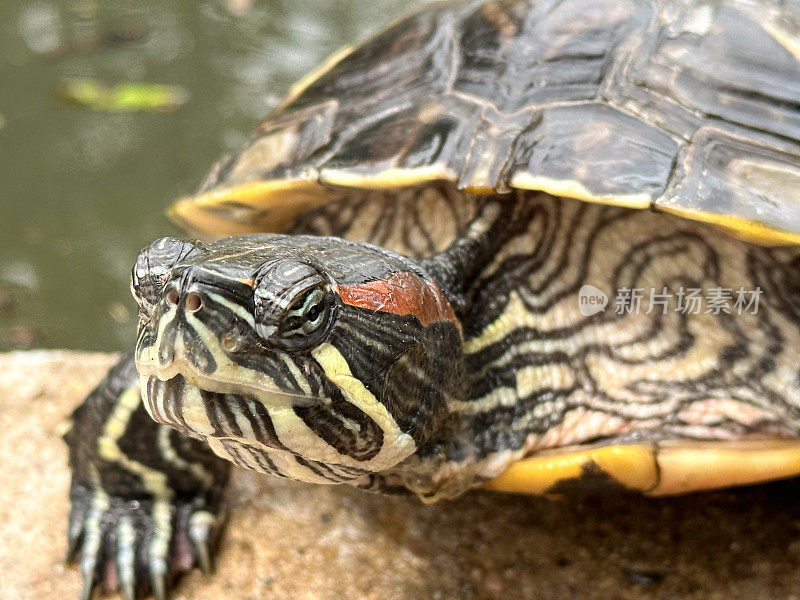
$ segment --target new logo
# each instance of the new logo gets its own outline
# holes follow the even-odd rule
[[[589,284],[585,284],[580,288],[578,296],[579,310],[581,314],[587,317],[592,316],[600,312],[604,311],[609,301],[608,295],[597,287]]]

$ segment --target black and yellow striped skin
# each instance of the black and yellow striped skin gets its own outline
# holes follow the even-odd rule
[[[210,246],[199,245],[186,257],[183,243],[169,238],[157,241],[141,254],[134,274],[134,291],[143,309],[135,358],[146,408],[155,420],[206,440],[217,454],[247,468],[316,483],[369,482],[369,476],[394,466],[447,434],[448,404],[461,393],[463,363],[460,326],[446,298],[429,277],[409,259],[378,248],[332,238],[262,234],[228,238]],[[321,285],[329,303],[326,322],[306,338],[287,345],[283,329],[311,290]],[[162,255],[171,266],[151,304],[142,300],[142,284],[166,271],[155,257]],[[188,308],[191,295],[202,298],[202,306],[193,311]],[[265,296],[275,301],[267,306],[258,304]],[[162,249],[172,246],[174,255]]]
[[[150,419],[139,398],[137,377],[129,354],[76,413],[68,439],[74,471],[71,541],[87,582],[87,596],[107,560],[116,561],[119,583],[128,596],[151,586],[158,592],[176,571],[208,563],[229,464],[322,483],[348,482],[370,490],[410,490],[426,500],[455,495],[475,486],[530,493],[565,493],[577,487],[603,485],[650,493],[675,493],[789,476],[800,473],[797,370],[800,339],[798,248],[763,248],[732,239],[714,229],[669,216],[526,193],[491,198],[466,196],[443,184],[412,189],[358,194],[301,215],[290,229],[291,236],[244,236],[206,247],[170,239],[144,250],[146,270],[133,275],[144,317],[138,352],[146,355],[157,343],[165,362],[186,356],[182,374],[142,370],[149,410],[161,425]],[[302,258],[335,282],[341,310],[326,338],[300,352],[270,347],[253,329],[255,272],[265,263]],[[576,293],[586,280],[609,293],[617,286],[760,286],[765,290],[758,315],[598,315],[588,319],[579,314]],[[380,295],[384,282],[407,284],[416,277],[427,281],[447,297],[454,313]],[[435,341],[451,348],[433,352],[432,368],[422,377],[408,377],[415,339],[439,326]],[[281,438],[272,415],[282,394],[314,443]],[[268,374],[266,393],[242,395],[214,379],[223,375],[242,383],[253,371]],[[178,306],[198,291],[203,293],[204,328],[178,317]],[[376,470],[376,449],[410,439],[393,460]],[[375,241],[404,254],[327,238],[302,234]],[[390,382],[375,376],[399,357],[401,376]],[[434,410],[420,410],[421,387],[435,390]],[[432,208],[451,217],[446,223],[422,218]],[[368,398],[380,399],[390,420],[381,420]],[[239,372],[218,369],[232,355]],[[324,443],[335,458],[315,454]],[[443,385],[441,373],[463,378]],[[173,285],[189,285],[176,296],[170,294]],[[189,536],[190,546],[175,543],[179,536]],[[320,411],[320,399],[334,400]],[[174,558],[180,547],[193,551]]]
[[[73,472],[70,549],[83,574],[85,600],[99,582],[133,599],[150,589],[161,600],[172,578],[196,565],[208,569],[224,514],[224,490],[231,465],[317,483],[348,483],[368,490],[412,493],[429,502],[476,488],[553,495],[601,487],[659,496],[800,475],[800,212],[795,195],[800,186],[800,11],[790,3],[766,1],[757,11],[749,1],[501,0],[435,3],[360,46],[344,50],[300,83],[263,123],[242,151],[219,162],[195,196],[176,203],[171,216],[208,242],[233,234],[248,234],[207,245],[164,238],[141,252],[131,279],[141,318],[138,342],[74,413],[68,441]],[[758,312],[675,311],[680,288],[762,290]],[[585,284],[613,299],[620,289],[667,290],[673,299],[663,312],[645,301],[636,313],[580,312],[578,295]]]
[[[514,211],[516,226],[507,228],[508,238],[484,270],[465,288],[473,305],[459,315],[463,328],[467,393],[450,407],[459,419],[461,434],[454,444],[462,454],[445,452],[450,482],[433,475],[430,489],[417,488],[424,495],[448,495],[487,479],[491,488],[542,494],[569,487],[565,482],[580,479],[583,470],[602,471],[609,482],[645,493],[661,495],[791,476],[800,472],[796,442],[800,396],[797,389],[800,253],[796,247],[769,248],[741,242],[711,228],[667,215],[587,204],[541,194],[519,193],[496,200],[507,211]],[[443,185],[410,190],[355,195],[353,213],[347,212],[346,202],[330,204],[302,217],[297,225],[320,234],[359,238],[366,230],[378,241],[410,255],[424,257],[431,252],[431,238],[441,225],[433,220],[427,227],[409,213],[426,211],[431,203],[450,215],[483,199],[462,195]],[[676,291],[681,287],[763,289],[762,303],[756,315],[708,314],[705,305],[697,315],[676,313],[674,296],[665,316],[659,309],[649,314],[646,300],[639,315],[617,315],[612,309],[588,318],[579,313],[578,292],[588,282],[614,298],[615,289],[636,288]],[[406,215],[405,219],[387,218],[368,231],[356,217],[350,227],[338,217],[373,213],[373,207],[389,204],[389,215]],[[402,474],[386,473],[390,480],[404,479]]]
[[[207,529],[200,539],[212,539],[229,460],[250,469],[321,483],[350,483],[368,490],[412,492],[427,501],[454,496],[476,486],[516,492],[558,494],[589,486],[665,495],[800,474],[798,365],[800,361],[800,248],[767,248],[732,239],[716,229],[672,216],[585,203],[530,192],[484,197],[462,195],[444,185],[355,195],[301,215],[286,235],[247,235],[204,246],[167,238],[144,250],[133,279],[143,312],[137,352],[147,409],[158,422],[200,439],[166,459],[152,440],[168,429],[149,420],[135,390],[130,362],[101,385],[77,414],[69,439],[73,452],[75,545],[88,582],[107,556],[118,562],[123,531],[149,562],[119,563],[121,573],[149,573],[129,585],[144,590],[170,564],[188,568],[211,550],[166,561],[180,546],[174,536],[187,535],[195,514]],[[577,293],[588,282],[612,296],[621,287],[763,288],[758,314],[648,314],[646,301],[638,315],[580,314]],[[261,336],[255,323],[280,324],[282,311],[293,313],[293,298],[276,291],[285,304],[270,306],[267,320],[254,304],[259,281],[278,282],[305,298],[293,279],[263,274],[286,261],[311,265],[335,294],[334,324],[307,347],[282,347]],[[446,224],[419,218],[433,205],[454,218]],[[416,282],[421,281],[443,302],[433,312]],[[197,463],[211,466],[211,479],[197,478]],[[375,218],[375,207],[388,207],[395,218]],[[190,294],[202,297],[201,308],[191,312]],[[375,240],[403,254],[357,241]],[[164,506],[179,509],[164,521]],[[177,479],[185,482],[186,492],[174,491]]]
[[[452,196],[440,188],[438,203],[472,204],[472,217],[441,252],[430,255],[430,232],[397,244],[398,249],[424,258],[413,260],[385,249],[329,237],[259,234],[234,237],[186,252],[184,241],[160,240],[144,252],[143,274],[134,279],[148,281],[147,270],[166,274],[140,326],[137,361],[147,408],[156,420],[205,439],[218,454],[248,468],[319,483],[349,482],[373,488],[376,479],[410,489],[427,500],[451,495],[503,475],[489,487],[545,493],[578,476],[573,468],[601,470],[610,480],[645,493],[664,494],[791,475],[800,472],[796,445],[771,442],[798,436],[800,394],[795,379],[800,357],[800,314],[793,298],[800,299],[800,248],[767,248],[738,241],[708,227],[670,216],[590,204],[529,192],[484,197]],[[613,298],[622,289],[654,289],[676,298],[680,288],[762,289],[757,313],[714,312],[705,304],[696,314],[647,305],[632,314],[581,313],[578,296],[586,284]],[[308,290],[271,274],[286,263],[296,272],[313,271],[333,297],[329,326],[302,348],[286,348],[257,329],[264,317],[252,299],[268,292],[283,303],[270,308],[272,332]],[[675,462],[676,452],[696,448],[698,462],[712,439],[739,461],[743,472],[760,459],[743,441],[753,438],[787,451],[785,462],[741,476],[693,472],[690,460]],[[429,204],[437,188],[420,188],[411,206],[386,194],[377,200],[413,215],[422,200]],[[513,464],[530,456],[551,467],[550,479]],[[169,269],[155,258],[165,244],[175,246]],[[322,214],[340,212],[332,205],[302,220],[332,225]],[[548,462],[540,453],[573,456],[559,474],[559,458]],[[355,216],[344,236],[353,238],[363,219]],[[204,299],[196,313],[187,308],[192,293]],[[665,482],[676,476],[690,479],[677,486]],[[643,473],[630,480],[632,460]],[[371,201],[355,198],[362,210]]]
[[[150,590],[158,598],[164,598],[169,585],[177,574],[197,566],[209,573],[224,512],[224,495],[231,464],[215,456],[206,445],[152,420],[142,405],[132,350],[123,354],[118,362],[71,416],[72,423],[64,438],[68,445],[72,477],[68,534],[68,560],[78,563],[84,583],[81,598],[90,598],[98,583],[105,589],[120,589],[126,599],[134,598]]]

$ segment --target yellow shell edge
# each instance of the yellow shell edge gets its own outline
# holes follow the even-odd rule
[[[182,198],[173,204],[168,211],[168,215],[177,225],[206,241],[228,236],[249,233],[279,232],[285,230],[294,218],[311,207],[323,204],[330,199],[331,192],[315,181],[303,180],[277,180],[252,182],[214,190],[202,195]],[[246,219],[231,217],[237,206],[252,208],[257,212],[256,218]]]
[[[675,215],[687,219],[711,224],[723,230],[727,233],[741,240],[766,246],[793,245],[800,245],[800,233],[794,233],[774,228],[761,223],[750,221],[740,217],[718,214],[672,205],[656,204],[654,208],[658,211]]]
[[[559,450],[530,457],[513,463],[504,473],[484,484],[485,488],[500,491],[538,495],[556,492],[558,484],[580,479],[587,471],[607,475],[612,482],[649,496],[664,496],[759,483],[800,475],[800,440],[755,440],[751,441],[687,442],[674,442],[666,444],[646,444],[616,445],[584,449],[576,448]]]
[[[594,194],[579,181],[567,180],[560,180],[543,176],[536,176],[522,172],[513,176],[509,184],[514,188],[535,191],[542,191],[555,196],[561,196],[588,202],[619,206],[635,209],[643,209],[651,207],[652,198],[647,193],[635,194],[621,194],[617,195],[609,194]]]

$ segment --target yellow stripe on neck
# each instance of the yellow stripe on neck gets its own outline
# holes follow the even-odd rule
[[[347,401],[366,414],[381,428],[384,434],[383,445],[379,454],[366,463],[377,470],[390,467],[412,454],[417,448],[411,436],[403,432],[388,410],[366,387],[352,372],[346,360],[336,347],[329,343],[323,343],[311,352],[324,371],[326,376],[342,393]]]

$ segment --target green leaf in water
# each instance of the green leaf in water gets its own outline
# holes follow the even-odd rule
[[[156,111],[167,112],[175,110],[188,100],[188,94],[182,87],[169,85],[133,82],[124,82],[111,87],[92,79],[72,79],[63,83],[58,90],[58,96],[64,100],[94,110],[129,112],[134,111]]]

